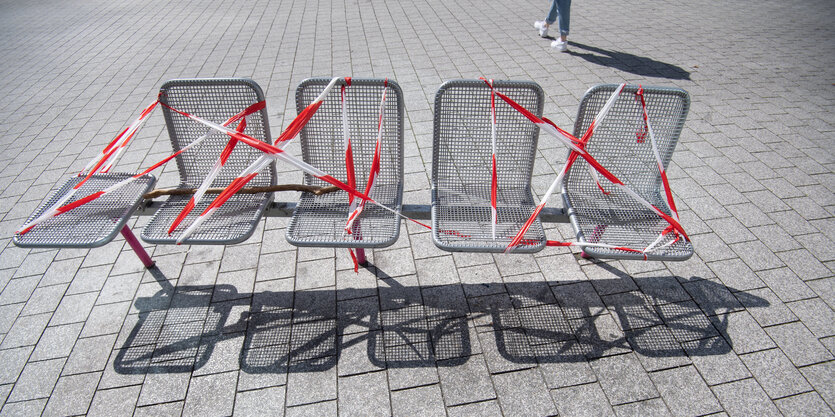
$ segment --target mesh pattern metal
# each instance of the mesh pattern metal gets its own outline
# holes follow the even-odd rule
[[[101,246],[111,241],[122,228],[142,200],[142,195],[151,190],[157,179],[151,175],[145,175],[111,193],[41,223],[24,235],[15,235],[14,244],[23,247],[56,247],[89,248]],[[66,204],[74,202],[115,184],[134,175],[125,173],[94,174],[75,194]],[[41,205],[35,211],[26,222],[28,222],[40,216],[83,179],[83,177],[71,177]]]
[[[344,231],[349,212],[348,194],[340,191],[319,196],[304,192],[289,225],[286,237],[290,243],[299,246],[349,247],[364,248],[383,247],[392,245],[399,235],[400,217],[369,202],[355,224],[351,235]],[[304,161],[344,182],[347,178],[342,129],[342,110],[340,86],[345,84],[344,78],[334,87],[299,136]],[[353,79],[346,89],[348,121],[352,148],[357,189],[364,192],[373,159],[378,128],[379,108],[383,91],[384,79]],[[401,89],[395,81],[388,80],[381,144],[380,171],[371,197],[376,201],[398,211],[402,203],[403,177],[403,101]],[[314,78],[303,81],[297,89],[296,100],[299,112],[315,99],[331,80],[326,78]],[[305,184],[319,186],[330,185],[305,173]]]
[[[235,194],[183,242],[187,244],[230,244],[239,243],[245,240],[252,234],[266,207],[270,201],[264,194]],[[163,204],[143,231],[141,236],[147,243],[162,244],[175,244],[180,235],[185,231],[186,226],[192,223],[208,206],[216,195],[212,194],[203,198],[188,215],[177,229],[169,236],[167,232],[171,224],[184,208],[191,196],[172,196]]]
[[[611,194],[606,195],[599,190],[589,172],[589,165],[579,157],[566,176],[563,183],[563,199],[579,241],[642,249],[652,245],[669,223],[599,175],[600,185]],[[603,122],[596,130],[586,148],[589,153],[626,185],[664,213],[671,213],[664,200],[661,178],[648,134],[642,141],[639,137],[643,126],[642,106],[636,95],[638,86],[626,86]],[[689,106],[689,95],[682,89],[644,87],[644,95],[649,119],[664,166],[668,165],[682,129]],[[589,90],[582,100],[575,125],[574,136],[582,135],[618,85],[598,85]],[[692,245],[681,238],[676,244],[647,253],[648,260],[685,260],[693,253]],[[599,258],[643,259],[643,255],[619,250],[589,247],[583,250],[590,255]],[[664,243],[673,239],[671,233]]]
[[[177,109],[219,124],[224,122],[253,104],[264,100],[263,92],[254,81],[246,79],[179,79],[166,82],[161,88],[161,102]],[[204,125],[163,107],[166,122],[173,149],[176,152],[206,133],[211,133],[200,145],[179,155],[176,159],[181,181],[179,187],[186,188],[197,188],[206,177],[230,139],[228,135],[208,128]],[[273,198],[272,192],[241,197],[236,195],[217,211],[214,216],[182,243],[188,244],[230,244],[243,241],[252,234],[266,206]],[[169,236],[167,230],[189,199],[171,197],[160,208],[142,234],[142,239],[151,243],[175,243],[177,238],[213,199],[215,195],[206,195],[178,229]],[[225,187],[256,159],[263,153],[240,142],[235,148],[218,176],[212,183],[212,187]],[[247,116],[244,133],[259,140],[270,143],[270,134],[266,108]],[[271,164],[248,183],[249,186],[263,186],[275,184],[275,164]],[[232,130],[237,126],[237,122],[229,126]]]
[[[492,239],[491,189],[492,179],[491,96],[489,87],[482,80],[454,80],[441,86],[436,96],[435,105],[432,177],[432,212],[433,236],[437,246],[448,251],[502,252],[534,211],[535,207],[530,188],[530,184],[539,130],[526,118],[496,96],[497,139],[497,177],[498,191],[496,239]],[[495,88],[535,114],[541,115],[544,101],[541,88],[533,82],[494,81]],[[515,252],[537,252],[545,246],[545,234],[538,219],[526,233],[525,240],[529,243],[518,248]]]

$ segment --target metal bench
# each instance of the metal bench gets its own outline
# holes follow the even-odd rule
[[[600,184],[606,192],[602,192],[589,172],[588,163],[579,157],[563,179],[562,190],[564,206],[577,235],[577,241],[640,249],[655,246],[654,250],[642,253],[599,247],[584,247],[584,254],[596,258],[639,259],[656,260],[680,261],[689,258],[694,251],[690,240],[681,238],[672,243],[674,236],[669,236],[659,243],[658,239],[671,224],[601,176]],[[665,200],[661,177],[643,116],[645,111],[637,94],[640,87],[633,85],[625,87],[602,123],[597,129],[584,149],[632,190],[666,214],[673,215]],[[666,169],[679,138],[689,107],[689,97],[686,91],[676,88],[642,87],[649,123],[652,129],[662,163]],[[595,116],[618,86],[614,84],[593,86],[583,97],[575,124],[574,134],[578,137],[587,130]]]
[[[435,101],[431,193],[433,238],[436,246],[446,251],[503,252],[515,235],[533,213],[535,206],[531,191],[531,178],[539,133],[539,129],[520,113],[496,99],[497,217],[495,239],[493,235],[491,198],[492,188],[492,157],[491,90],[483,80],[454,80],[444,83],[438,90]],[[495,81],[493,86],[536,115],[541,117],[544,101],[542,89],[535,82]],[[538,218],[525,235],[525,244],[514,252],[535,252],[543,249],[547,241],[541,224]]]
[[[20,247],[35,248],[93,248],[108,244],[120,232],[140,258],[146,267],[151,267],[153,262],[126,223],[142,201],[142,195],[152,189],[157,179],[152,175],[148,174],[137,179],[116,191],[69,211],[44,221],[24,234],[16,234],[13,239],[14,244]],[[70,204],[129,178],[133,174],[117,173],[97,173],[85,182],[65,204]],[[39,217],[70,192],[85,177],[77,176],[70,178],[35,210],[26,223]]]
[[[252,105],[265,100],[260,87],[252,79],[225,79],[179,79],[166,82],[160,89],[160,99],[173,150],[178,151],[196,139],[208,133],[209,137],[196,147],[177,156],[176,161],[180,177],[179,188],[196,188],[202,183],[230,139],[229,135],[209,129],[205,126],[167,107],[171,107],[219,124]],[[208,220],[181,243],[188,244],[232,244],[244,241],[253,234],[265,210],[273,198],[273,193],[257,193],[253,194],[235,194]],[[175,244],[182,233],[211,202],[214,196],[205,196],[175,230],[169,235],[168,230],[190,199],[190,195],[171,195],[158,209],[140,237],[147,242],[158,244]],[[212,184],[213,187],[225,187],[242,171],[263,153],[244,144],[238,144]],[[271,139],[266,108],[247,116],[244,134],[268,143]],[[264,186],[275,185],[276,179],[274,163],[249,182],[249,186]]]
[[[349,83],[343,78],[326,97],[322,105],[300,133],[300,142],[304,161],[340,179],[347,178],[342,109],[341,87],[345,86],[347,124],[352,145],[356,189],[363,193],[371,170],[377,139],[381,99],[384,89],[387,91],[382,122],[380,171],[370,197],[389,208],[399,212],[402,204],[403,184],[403,124],[404,110],[402,92],[398,84],[391,80],[353,78]],[[350,234],[345,231],[350,210],[347,192],[337,192],[317,196],[310,193],[302,193],[287,230],[286,239],[295,246],[362,248],[378,248],[392,245],[398,239],[401,220],[397,214],[369,203],[354,223]],[[319,95],[331,79],[325,78],[313,78],[301,82],[296,93],[297,108],[300,112]],[[314,177],[305,173],[305,184],[317,186],[329,185]]]

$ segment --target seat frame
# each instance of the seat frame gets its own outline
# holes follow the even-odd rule
[[[653,243],[669,223],[631,197],[616,189],[611,182],[598,175],[601,185],[610,195],[600,192],[589,172],[587,163],[579,157],[562,182],[563,204],[580,243],[601,243],[641,250]],[[663,197],[664,191],[649,135],[642,129],[643,109],[636,95],[640,86],[627,85],[586,146],[588,152],[630,188],[667,215],[672,214]],[[682,88],[642,87],[650,125],[653,131],[663,166],[666,170],[680,136],[689,108],[689,95]],[[589,246],[583,249],[584,254],[590,257],[606,259],[681,261],[688,259],[693,253],[693,244],[682,237],[675,244],[642,254],[623,250]],[[586,131],[600,109],[618,85],[604,84],[592,87],[585,94],[579,107],[573,135],[579,137]],[[639,137],[639,132],[643,132],[643,138]]]
[[[531,190],[531,181],[539,134],[539,129],[520,113],[496,97],[497,137],[497,239],[492,237],[492,208],[491,203],[492,165],[490,87],[482,80],[453,80],[445,82],[439,89],[435,99],[431,190],[432,232],[435,245],[446,251],[487,252],[502,253],[518,231],[534,211],[535,205]],[[538,84],[528,81],[497,81],[493,81],[493,86],[538,116],[543,115],[544,93]],[[513,252],[528,253],[541,251],[546,245],[545,235],[540,219],[536,219],[526,234],[526,240],[533,243],[520,246]]]

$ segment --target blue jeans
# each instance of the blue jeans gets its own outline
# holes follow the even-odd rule
[[[550,25],[559,20],[559,28],[561,36],[567,36],[569,33],[570,10],[571,0],[552,0],[552,4],[545,21]]]

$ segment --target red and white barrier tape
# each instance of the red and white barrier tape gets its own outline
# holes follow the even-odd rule
[[[582,139],[575,138],[558,127],[539,118],[511,99],[496,90],[497,95],[548,134],[556,137],[568,145],[573,151],[565,165],[556,179],[551,185],[534,212],[526,222],[505,250],[506,253],[521,244],[524,235],[543,209],[548,199],[566,174],[571,165],[575,161],[577,156],[581,157],[598,172],[620,189],[637,201],[654,212],[670,224],[674,230],[681,234],[685,239],[689,239],[678,221],[666,214],[629,188],[584,150],[585,146],[612,106],[626,84],[621,84],[614,92],[592,122]],[[598,182],[598,186],[604,191]]]
[[[380,172],[383,123],[385,112],[385,104],[388,87],[388,80],[384,80],[384,87],[379,108],[378,117],[378,124],[375,145],[375,149],[369,174],[365,190],[366,195],[371,196],[373,190],[377,182],[377,178]],[[354,210],[350,213],[345,227],[345,231],[350,234],[352,233],[353,224],[363,211],[365,207],[365,200],[362,200]]]
[[[111,193],[129,184],[139,178],[155,170],[180,154],[198,145],[208,138],[211,130],[185,146],[178,151],[153,165],[147,169],[131,177],[125,179],[107,188],[70,204],[64,205],[79,187],[77,186],[72,189],[54,205],[51,209],[46,211],[44,215],[24,225],[18,233],[22,235],[28,232],[36,225],[48,219],[61,214]],[[260,101],[250,106],[241,112],[233,116],[222,124],[225,126],[231,124],[265,108],[265,101]],[[108,147],[112,147],[112,141]]]

